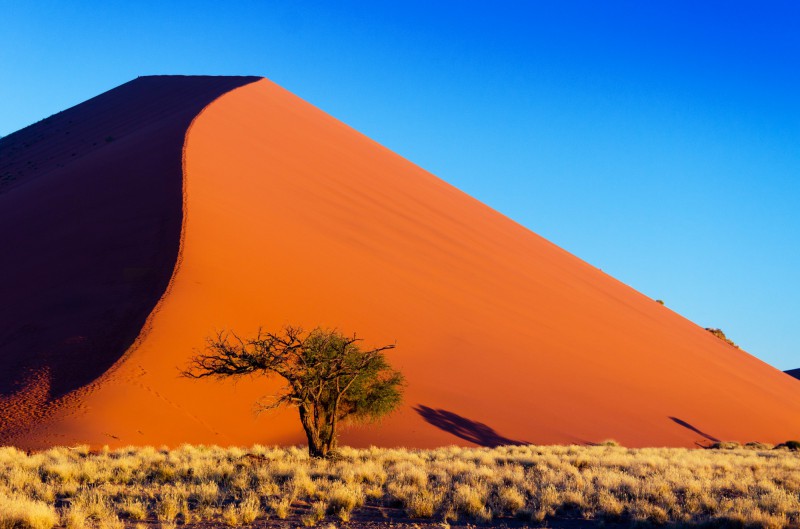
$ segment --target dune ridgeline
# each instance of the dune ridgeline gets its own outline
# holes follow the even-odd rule
[[[141,77],[0,140],[0,372],[0,441],[31,449],[64,444],[297,444],[306,440],[293,409],[254,415],[252,402],[280,387],[280,379],[251,378],[235,383],[185,379],[178,374],[211,333],[224,328],[251,335],[261,324],[275,330],[286,324],[335,328],[364,337],[368,345],[398,344],[388,358],[408,378],[404,407],[376,426],[345,429],[343,444],[426,447],[454,444],[492,446],[517,443],[595,443],[611,437],[626,446],[698,446],[721,440],[779,442],[800,435],[800,385],[789,376],[721,340],[667,308],[586,263],[261,77]]]

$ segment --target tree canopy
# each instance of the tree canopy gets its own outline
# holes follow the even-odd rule
[[[337,426],[344,421],[373,422],[395,410],[401,402],[404,383],[403,375],[391,367],[383,352],[396,347],[389,345],[361,350],[358,336],[348,337],[337,331],[318,327],[307,333],[300,327],[287,326],[277,333],[260,330],[254,338],[243,338],[231,332],[222,331],[207,340],[205,350],[193,357],[183,375],[194,378],[214,377],[221,378],[251,374],[278,375],[286,381],[284,388],[277,394],[267,398],[258,405],[261,410],[285,406],[297,406],[302,426],[308,439],[310,456],[325,457],[336,447]]]

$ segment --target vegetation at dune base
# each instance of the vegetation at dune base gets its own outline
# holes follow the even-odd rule
[[[374,519],[377,506],[388,518],[382,521],[445,527],[449,524],[513,524],[558,527],[561,520],[590,520],[595,524],[653,525],[784,528],[800,526],[800,452],[761,445],[753,449],[731,446],[718,450],[684,449],[629,449],[608,443],[596,446],[509,446],[490,449],[449,447],[431,450],[340,448],[337,459],[313,458],[302,448],[182,446],[175,449],[144,447],[92,452],[87,447],[57,448],[29,454],[11,447],[0,448],[0,528],[140,529],[145,527],[175,529],[177,525],[203,523],[215,527],[261,525],[267,520],[309,526]]]
[[[338,426],[345,421],[372,422],[378,420],[397,408],[401,402],[404,379],[401,373],[391,368],[384,355],[384,351],[394,348],[394,344],[363,350],[357,345],[361,340],[355,336],[348,337],[335,330],[326,330],[318,327],[307,333],[298,327],[286,326],[280,333],[261,331],[252,339],[222,332],[207,340],[205,352],[195,356],[184,375],[194,378],[215,377],[222,378],[258,374],[268,375],[277,374],[287,382],[283,391],[260,405],[261,410],[283,406],[297,406],[301,423],[307,436],[309,453],[312,457],[328,457],[336,447]]]

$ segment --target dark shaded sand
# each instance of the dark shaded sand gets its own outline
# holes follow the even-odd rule
[[[405,407],[376,427],[347,429],[341,440],[345,444],[428,447],[447,444],[556,443],[595,443],[611,437],[625,445],[703,446],[715,439],[777,443],[800,433],[800,389],[794,380],[554,245],[268,81],[261,80],[229,92],[209,105],[192,125],[186,137],[184,175],[186,212],[180,265],[148,328],[122,362],[88,391],[77,393],[47,418],[5,438],[26,447],[87,442],[96,445],[207,443],[302,443],[304,438],[293,409],[254,416],[251,402],[279,388],[280,380],[249,379],[234,383],[186,380],[177,373],[212,331],[223,327],[250,334],[260,325],[276,328],[286,323],[327,326],[361,334],[372,344],[398,343],[390,358],[408,377]],[[123,229],[107,199],[92,199],[96,215],[83,229]],[[52,220],[44,220],[41,230],[13,243],[48,247]],[[58,236],[78,254],[97,262],[96,254],[80,246],[82,231]],[[115,140],[106,158],[108,172],[119,166],[129,150]],[[132,263],[99,263],[101,274],[120,274],[120,267],[148,267],[137,260]],[[61,205],[65,191],[40,185],[35,198],[46,193]],[[96,373],[111,365],[85,354]],[[13,270],[16,275],[29,274],[36,260]]]
[[[787,370],[786,373],[795,378],[800,379],[800,368],[797,369]]]
[[[164,76],[139,78],[1,139],[0,153],[0,329],[0,429],[9,428],[29,415],[40,416],[52,402],[102,376],[122,355],[140,333],[146,319],[167,287],[178,255],[182,218],[182,149],[187,128],[194,117],[217,96],[257,78]]]

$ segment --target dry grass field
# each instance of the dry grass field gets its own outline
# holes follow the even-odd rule
[[[513,446],[490,449],[449,447],[431,450],[341,448],[337,460],[310,460],[302,448],[183,446],[173,450],[147,447],[91,452],[87,447],[57,448],[29,454],[10,447],[0,448],[0,529],[100,528],[115,529],[240,526],[364,526],[395,523],[446,528],[452,524],[554,527],[653,525],[784,528],[800,526],[800,453],[761,446],[720,450],[654,449],[629,449],[612,445],[604,446]]]

